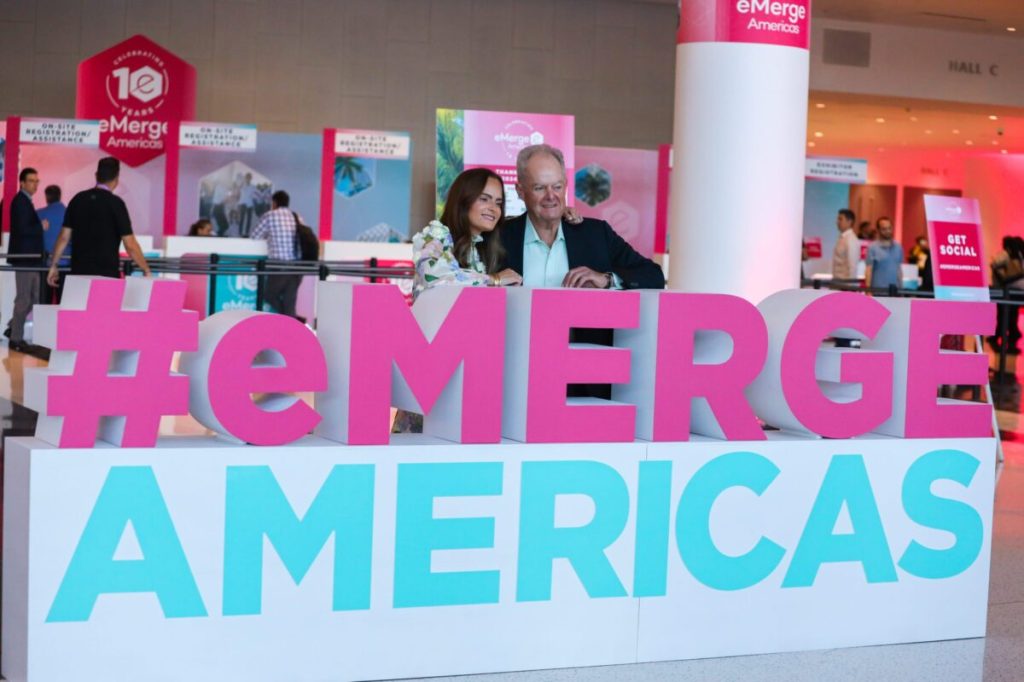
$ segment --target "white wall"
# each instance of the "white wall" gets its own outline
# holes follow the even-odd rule
[[[811,89],[816,90],[1012,106],[1024,106],[1024,42],[1007,34],[1006,38],[986,35],[830,20],[814,20],[812,27],[811,54]],[[869,68],[825,64],[823,59],[825,29],[871,32],[871,57]],[[977,75],[950,70],[950,61],[967,62],[979,65],[981,73]],[[996,75],[989,70],[994,66]]]

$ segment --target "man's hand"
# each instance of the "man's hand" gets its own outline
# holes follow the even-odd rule
[[[585,266],[580,266],[569,271],[563,280],[562,286],[569,288],[600,288],[605,289],[611,287],[611,276],[606,273],[597,272]]]
[[[51,266],[47,274],[47,282],[49,286],[55,288],[58,286],[59,278],[58,269],[56,263]]]

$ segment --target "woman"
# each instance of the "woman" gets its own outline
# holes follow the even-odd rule
[[[488,168],[479,168],[465,171],[456,178],[449,191],[441,219],[432,221],[412,239],[416,271],[413,292],[414,299],[427,289],[443,285],[486,286],[505,286],[522,284],[522,276],[510,269],[498,270],[504,255],[500,240],[495,233],[504,218],[504,188],[500,177]]]
[[[438,286],[505,286],[522,284],[522,277],[512,269],[497,270],[504,259],[504,250],[496,232],[504,219],[504,185],[497,174],[487,168],[477,168],[462,172],[450,187],[441,219],[432,221],[413,237],[413,256],[415,264],[413,295],[414,299],[426,290]],[[423,416],[398,409],[392,431],[396,433],[421,433],[423,426]]]
[[[189,231],[188,236],[212,236],[213,232],[213,229],[211,221],[207,219],[200,219],[191,225]]]
[[[1004,236],[1002,240],[1002,250],[996,255],[991,263],[992,279],[992,286],[1017,291],[1024,289],[1024,239],[1014,236]],[[1008,343],[1007,352],[1011,355],[1018,355],[1021,335],[1018,322],[1019,306],[1010,306],[1007,311],[1000,310],[997,316],[996,335],[988,338],[994,350],[1000,350],[1005,338]]]

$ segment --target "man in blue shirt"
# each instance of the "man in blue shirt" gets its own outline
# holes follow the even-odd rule
[[[44,190],[46,202],[45,207],[37,211],[40,220],[49,226],[44,232],[44,248],[47,255],[52,254],[60,231],[60,227],[63,226],[66,207],[61,200],[62,194],[61,188],[56,185],[49,185]],[[70,249],[65,250],[65,256],[70,256]],[[58,229],[49,229],[55,225]]]
[[[893,222],[887,217],[882,217],[877,220],[878,239],[869,248],[867,254],[865,276],[866,284],[869,289],[883,289],[894,286],[898,289],[901,285],[901,267],[903,260],[903,249],[901,245],[893,240]]]
[[[61,201],[62,191],[58,185],[50,185],[43,189],[47,205],[43,208],[37,210],[37,214],[45,227],[43,235],[45,254],[49,263],[49,257],[53,252],[63,224],[66,210],[65,204]],[[42,273],[42,300],[48,303],[53,301],[53,290],[46,281],[46,273]],[[71,245],[65,251],[66,256],[62,260],[60,265],[65,268],[69,263]]]

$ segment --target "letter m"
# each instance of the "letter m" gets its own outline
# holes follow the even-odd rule
[[[264,550],[267,539],[296,585],[302,581],[329,539],[334,538],[332,610],[337,611],[370,608],[374,478],[374,465],[335,465],[304,515],[298,517],[269,466],[233,466],[227,468],[223,592],[223,615],[258,615],[262,609]]]
[[[424,292],[411,310],[396,286],[362,285],[329,282],[318,288],[318,320],[329,321],[317,332],[328,359],[329,389],[315,405],[325,419],[317,435],[357,445],[386,444],[389,438],[390,409],[393,405],[426,415],[424,432],[463,443],[493,443],[500,442],[505,338],[505,291],[498,288],[442,286]]]

